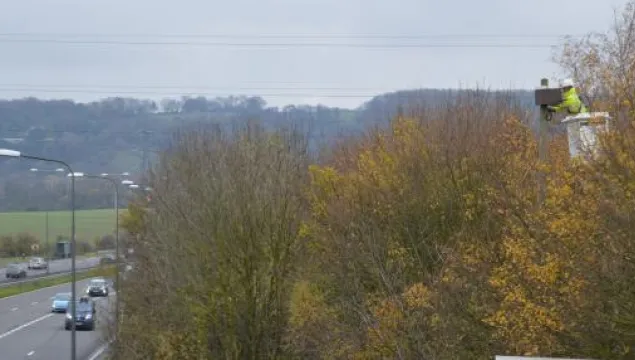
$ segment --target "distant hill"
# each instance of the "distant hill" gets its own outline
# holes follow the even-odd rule
[[[315,141],[332,139],[336,135],[357,133],[373,125],[384,124],[399,111],[413,111],[419,106],[440,104],[463,91],[435,89],[419,89],[380,94],[353,110],[320,106],[291,105],[280,108],[268,106],[261,97],[232,96],[221,98],[196,98],[166,99],[157,103],[149,100],[116,97],[90,103],[78,103],[68,100],[54,100],[46,101],[33,98],[14,100],[0,100],[0,147],[15,149],[31,154],[63,159],[72,165],[76,171],[95,173],[127,171],[138,174],[169,141],[175,130],[203,123],[215,123],[229,126],[236,121],[257,120],[269,128],[292,124],[310,132]],[[0,168],[3,175],[0,179],[0,210],[64,209],[68,203],[66,184],[53,174],[28,172],[30,167],[53,169],[56,165],[0,159]],[[95,190],[95,183],[86,181],[78,185],[78,207],[88,208],[109,206],[111,199],[108,191]],[[513,91],[506,94],[529,108],[533,108],[533,93],[529,91]]]

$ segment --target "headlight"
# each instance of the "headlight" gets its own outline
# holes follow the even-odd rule
[[[70,313],[66,313],[66,318],[68,319],[72,319],[72,315]]]
[[[91,319],[92,318],[92,314],[87,314],[85,317],[85,319]]]

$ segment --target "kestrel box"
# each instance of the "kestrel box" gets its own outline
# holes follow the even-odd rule
[[[535,90],[535,105],[539,106],[543,106],[556,105],[563,101],[561,89],[559,88],[543,88]]]

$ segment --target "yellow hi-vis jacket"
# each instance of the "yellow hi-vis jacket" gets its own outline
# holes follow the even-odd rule
[[[563,100],[560,104],[550,107],[552,111],[559,112],[563,112],[565,111],[571,114],[587,113],[588,111],[586,107],[581,100],[576,91],[574,87],[573,87],[568,90],[563,92]]]

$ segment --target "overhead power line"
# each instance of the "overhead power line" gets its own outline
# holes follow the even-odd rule
[[[558,39],[562,39],[567,35],[561,34],[431,34],[415,35],[347,34],[313,35],[271,35],[259,34],[251,35],[229,34],[104,34],[67,34],[25,33],[0,33],[0,43],[33,43],[79,45],[125,45],[148,46],[195,46],[218,47],[259,47],[268,48],[281,47],[285,48],[302,47],[327,47],[383,49],[428,48],[546,48],[551,47]],[[386,40],[398,40],[399,42],[387,42]],[[368,40],[384,40],[380,42]],[[528,43],[528,39],[534,42]]]
[[[386,43],[361,43],[315,42],[311,43],[307,42],[264,42],[260,43],[256,42],[240,42],[218,41],[213,42],[173,41],[136,41],[114,40],[89,40],[55,39],[18,39],[0,38],[0,43],[35,43],[52,44],[85,45],[124,45],[147,46],[194,46],[215,47],[286,48],[317,48],[322,47],[345,48],[374,49],[406,49],[443,48],[522,48],[526,49],[533,48],[551,48],[556,44],[540,43],[529,43],[525,44],[515,43],[440,43],[400,43],[396,44]]]
[[[155,38],[153,39],[172,38],[209,39],[406,39],[410,40],[421,39],[446,39],[467,38],[471,39],[484,38],[506,39],[531,38],[531,39],[542,38],[554,39],[568,37],[579,37],[584,35],[576,34],[512,34],[508,33],[500,34],[477,34],[473,33],[465,34],[354,34],[163,34],[105,33],[80,34],[74,33],[52,33],[30,32],[14,32],[10,33],[0,33],[0,37],[16,37],[20,38],[29,37],[41,37],[58,38],[62,37],[71,38],[86,38],[95,37],[102,38],[106,37],[115,38]]]
[[[172,91],[174,92],[142,90],[136,91],[125,90],[117,91],[111,90],[85,89],[68,88],[64,89],[29,87],[18,87],[0,88],[0,93],[15,92],[42,93],[69,93],[100,94],[105,95],[107,94],[120,95],[124,94],[129,95],[142,95],[140,94],[151,95],[180,96],[223,96],[232,95],[225,92],[213,93],[208,91],[200,92],[191,92],[193,91],[182,92]],[[313,97],[328,98],[366,98],[376,96],[377,92],[365,94],[331,94],[327,93],[323,94],[317,93],[302,93],[294,92],[293,89],[284,89],[290,91],[286,93],[274,92],[276,93],[266,93],[268,92],[249,94],[232,94],[235,95],[242,95],[268,97],[296,97],[309,98]]]
[[[195,90],[212,91],[268,91],[272,90],[305,91],[325,90],[336,91],[366,91],[383,92],[386,88],[353,87],[333,86],[323,87],[319,86],[301,87],[265,87],[243,86],[227,86],[223,87],[178,85],[100,85],[90,84],[84,85],[78,84],[74,85],[62,84],[37,84],[39,85],[20,83],[0,83],[0,89],[5,88],[49,88],[61,91],[64,89],[78,90],[85,89],[96,91],[101,90],[119,90],[124,89],[147,90],[165,89],[191,91]],[[277,82],[261,82],[259,83],[284,84],[309,84],[300,82]]]

